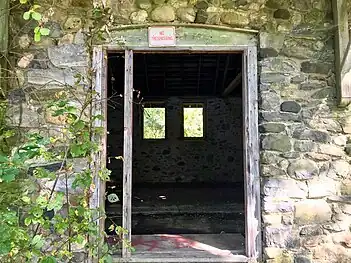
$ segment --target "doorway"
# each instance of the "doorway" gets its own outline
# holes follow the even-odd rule
[[[180,258],[186,258],[187,262],[212,260],[218,262],[244,262],[259,256],[259,201],[258,160],[256,78],[256,62],[249,66],[247,62],[256,58],[255,49],[244,49],[244,52],[224,52],[220,50],[207,52],[203,47],[199,51],[185,52],[168,52],[132,51],[128,50],[123,53],[114,52],[109,54],[107,79],[108,131],[107,165],[113,172],[106,191],[107,198],[106,209],[108,216],[129,230],[124,236],[137,250],[131,253],[124,245],[122,256],[123,260],[140,261],[157,257],[158,261],[179,262]],[[247,85],[253,85],[254,91],[246,89]],[[133,150],[126,155],[126,147]],[[128,136],[127,129],[133,132]],[[109,226],[109,218],[105,225]],[[128,112],[133,114],[128,117]]]

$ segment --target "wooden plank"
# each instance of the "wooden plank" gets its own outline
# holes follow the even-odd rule
[[[122,227],[128,231],[123,234],[123,239],[128,242],[131,242],[131,232],[132,222],[131,218],[132,214],[132,157],[133,127],[133,52],[130,50],[125,50],[125,73],[124,96],[124,136],[123,159],[124,157],[123,166],[123,206],[122,210],[123,212]],[[130,258],[130,250],[126,244],[123,244],[122,253],[122,258]]]
[[[0,95],[4,96],[5,94],[7,83],[6,79],[7,73],[7,63],[8,47],[9,25],[9,6],[10,0],[1,0],[0,3],[0,56],[1,54],[0,63]]]
[[[96,119],[93,123],[93,128],[103,128],[104,131],[102,136],[95,134],[93,140],[100,141],[101,146],[100,151],[92,156],[93,164],[95,190],[92,195],[89,204],[90,208],[95,209],[104,207],[105,199],[105,183],[101,181],[97,173],[101,169],[106,167],[106,151],[107,129],[106,115],[107,105],[107,89],[106,85],[107,77],[107,69],[106,54],[101,46],[98,46],[93,48],[93,60],[92,67],[95,74],[92,85],[94,90],[96,94],[92,102],[92,115],[101,115],[105,117],[105,120]],[[103,233],[105,227],[104,226],[105,221],[102,213],[97,221],[98,226],[101,234]]]
[[[341,105],[347,104],[351,102],[351,60],[350,39],[349,28],[348,15],[348,11],[346,7],[349,0],[336,0],[332,2],[333,13],[334,19],[334,25],[336,30],[335,37],[335,64],[336,74],[337,96],[338,100]]]
[[[230,62],[230,56],[227,56],[224,70],[223,76],[222,91],[225,87],[225,82],[227,75],[228,69]]]
[[[224,52],[231,50],[241,51],[248,45],[257,45],[257,37],[253,34],[249,34],[245,32],[236,32],[224,31],[206,28],[193,28],[188,25],[184,25],[176,28],[177,43],[177,47],[157,48],[149,48],[148,43],[148,32],[147,28],[132,29],[124,30],[120,27],[115,30],[111,30],[111,42],[106,47],[115,50],[124,48],[119,46],[115,43],[119,43],[121,38],[125,41],[125,45],[122,45],[133,49],[134,50],[154,50],[158,52],[163,51],[199,50],[201,52],[218,50]]]
[[[234,255],[230,257],[226,258],[216,257],[211,257],[205,258],[200,255],[191,255],[178,253],[175,255],[170,254],[169,256],[153,254],[151,251],[151,253],[136,257],[132,257],[128,259],[122,259],[119,257],[114,257],[113,262],[129,262],[152,263],[186,263],[190,262],[197,263],[213,263],[217,262],[221,263],[225,262],[240,263],[248,262],[250,261],[248,257],[240,255]]]
[[[224,91],[222,95],[223,97],[224,95],[224,97],[229,95],[233,90],[237,88],[242,80],[242,73],[240,72],[233,80]]]
[[[133,215],[153,215],[172,214],[185,213],[190,215],[193,214],[228,214],[239,213],[239,214],[244,212],[244,204],[238,204],[230,203],[226,204],[190,205],[174,205],[170,204],[164,205],[155,203],[148,205],[143,203],[143,205],[136,204],[138,205],[133,204],[134,208],[132,212]],[[117,204],[109,205],[109,210],[111,210],[110,215],[121,215],[120,209],[119,209],[121,205]]]
[[[244,140],[243,144],[244,150],[245,192],[246,216],[246,255],[250,258],[257,259],[260,263],[262,252],[261,224],[260,219],[261,214],[260,207],[260,188],[259,165],[259,149],[258,122],[258,94],[257,71],[257,51],[256,47],[248,47],[244,54],[244,83],[243,87],[244,123]]]

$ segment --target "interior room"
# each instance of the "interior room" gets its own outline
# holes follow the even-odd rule
[[[245,228],[243,154],[242,59],[242,53],[153,53],[142,52],[133,54],[133,85],[134,89],[133,114],[132,230],[132,245],[136,251],[153,252],[157,250],[174,250],[206,252],[213,255],[228,252],[235,254],[244,253]],[[107,218],[105,224],[107,230],[112,223],[122,225],[123,165],[123,96],[125,72],[124,53],[111,53],[108,59],[107,157],[107,167],[112,170],[111,179],[107,184],[106,205]],[[110,235],[116,234],[113,230]]]

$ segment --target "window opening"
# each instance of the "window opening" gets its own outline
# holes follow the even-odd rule
[[[184,138],[203,138],[204,136],[204,109],[203,104],[189,104],[183,106],[183,133]]]
[[[143,108],[143,139],[165,139],[166,137],[166,108],[159,105],[148,105]]]

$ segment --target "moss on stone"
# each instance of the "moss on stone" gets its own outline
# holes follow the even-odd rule
[[[325,18],[324,20],[326,13],[322,11],[315,8],[314,8],[310,10],[309,11],[306,15],[305,13],[304,19],[305,23],[309,24],[318,25],[324,22]]]

